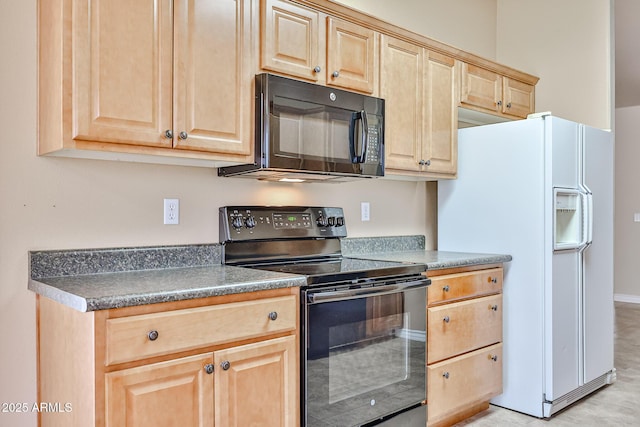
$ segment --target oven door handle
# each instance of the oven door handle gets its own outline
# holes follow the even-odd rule
[[[322,291],[307,293],[307,304],[313,304],[346,300],[367,297],[372,297],[396,293],[428,286],[432,280],[425,278],[409,282],[387,285],[375,286],[362,288],[338,290],[339,291]]]

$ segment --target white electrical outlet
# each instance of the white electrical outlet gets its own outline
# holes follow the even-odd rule
[[[368,202],[361,202],[361,221],[369,221],[370,219],[370,203]]]
[[[172,225],[179,224],[179,199],[164,199],[164,225]]]

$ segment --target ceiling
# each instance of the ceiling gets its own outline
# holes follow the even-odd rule
[[[615,108],[640,105],[640,26],[638,22],[640,15],[640,0],[614,0],[615,30]]]

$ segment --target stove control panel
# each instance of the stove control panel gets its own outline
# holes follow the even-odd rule
[[[220,242],[247,240],[309,238],[346,237],[346,226],[342,208],[328,207],[312,207],[290,206],[269,207],[253,206],[229,206],[220,208],[219,214],[220,228]]]

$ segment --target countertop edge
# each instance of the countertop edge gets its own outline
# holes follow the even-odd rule
[[[174,302],[204,298],[277,289],[297,287],[305,285],[307,281],[305,276],[287,274],[286,277],[256,280],[239,281],[200,287],[182,288],[178,287],[172,290],[160,290],[156,292],[131,292],[93,297],[67,291],[59,286],[47,283],[47,278],[37,279],[29,279],[28,289],[39,295],[50,299],[81,312],[87,312],[170,302]],[[51,278],[51,280],[60,280],[60,278]]]

